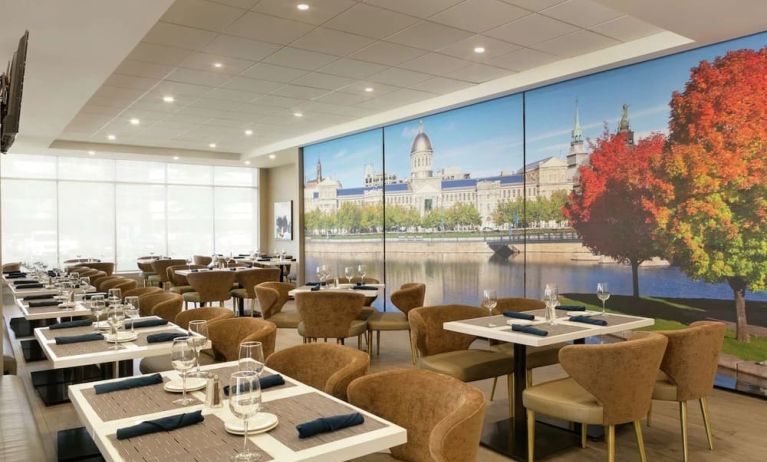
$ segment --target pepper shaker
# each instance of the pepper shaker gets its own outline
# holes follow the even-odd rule
[[[218,374],[208,374],[208,378],[206,390],[206,405],[213,408],[222,407],[222,393],[220,381]]]

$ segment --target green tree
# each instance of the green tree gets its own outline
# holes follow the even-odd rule
[[[362,207],[361,220],[360,226],[363,231],[368,232],[378,232],[382,228],[383,222],[383,210],[381,204],[370,205],[369,204]]]
[[[480,226],[482,222],[481,216],[474,205],[470,203],[455,203],[446,211],[446,218],[447,226],[452,229],[469,226],[474,227]]]
[[[348,231],[348,233],[358,233],[362,220],[362,207],[356,204],[348,203],[344,203],[337,212],[337,223],[340,229]]]
[[[446,225],[446,214],[444,209],[440,207],[433,209],[423,217],[423,219],[421,222],[421,227],[429,229],[443,229]]]
[[[520,197],[514,200],[506,200],[499,202],[492,216],[494,223],[498,226],[506,224],[514,226],[521,226],[524,220],[524,204]]]
[[[313,210],[304,214],[304,226],[307,231],[312,232],[318,232],[321,228],[322,213],[318,210]]]

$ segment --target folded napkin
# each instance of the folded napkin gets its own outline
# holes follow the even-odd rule
[[[6,279],[16,279],[28,277],[26,273],[12,273],[5,275]]]
[[[38,300],[46,300],[51,299],[52,296],[49,294],[45,294],[47,295],[28,295],[21,298],[25,301]]]
[[[81,335],[71,336],[55,337],[55,341],[57,345],[68,344],[101,340],[104,340],[104,336],[99,333],[93,333]]]
[[[260,387],[262,390],[281,385],[285,384],[284,378],[278,374],[273,374],[259,378]],[[230,388],[227,384],[223,389],[225,396],[229,396],[229,392]]]
[[[534,320],[535,316],[531,314],[521,312],[509,311],[504,311],[503,314],[506,318],[507,317],[526,320]]]
[[[573,311],[586,311],[586,307],[582,305],[559,305],[555,308],[558,310]]]
[[[103,292],[92,292],[94,293],[90,293],[84,294],[84,298],[85,300],[89,300],[96,296],[100,296],[99,295],[106,297],[105,298],[107,297],[107,293]]]
[[[235,267],[233,267],[228,269],[231,271],[237,271],[237,268]]]
[[[327,282],[308,282],[304,284],[308,286],[314,286],[318,287],[322,285],[323,286],[327,285]]]
[[[194,412],[180,414],[152,420],[145,421],[139,424],[129,427],[118,429],[116,433],[117,440],[121,440],[159,432],[176,430],[181,428],[199,423],[205,420],[201,413],[202,409]]]
[[[73,321],[61,322],[48,326],[50,330],[61,329],[76,327],[83,327],[92,325],[92,321],[89,319],[85,319],[83,320],[77,320]]]
[[[332,432],[338,430],[352,426],[359,425],[364,423],[364,417],[359,413],[356,412],[351,414],[323,417],[297,425],[296,428],[301,439],[310,437],[322,433]]]
[[[22,273],[22,272],[18,270],[13,270],[15,271],[3,271],[4,276],[5,275],[9,275],[18,274]]]
[[[607,326],[607,321],[600,319],[596,319],[586,316],[571,316],[568,321],[574,322],[578,322],[601,326]]]
[[[251,255],[249,254],[244,254],[242,253],[237,255],[240,257],[248,257]]]
[[[12,284],[15,286],[28,284],[32,284],[41,283],[36,279],[20,279],[12,281]]]
[[[194,272],[199,272],[199,269],[194,268],[196,269],[192,269],[189,271]]]
[[[56,271],[50,270],[48,270],[46,274],[50,277],[56,277],[57,275]]]
[[[125,328],[130,328],[132,323],[132,328],[141,328],[158,326],[167,325],[168,321],[164,319],[144,319],[146,320],[126,321],[125,324]]]
[[[262,262],[266,261],[270,261],[272,259],[268,258],[259,258],[256,260]]]
[[[94,386],[95,394],[100,394],[146,386],[163,383],[163,377],[159,374],[151,374],[153,375],[142,376],[118,381],[109,383],[96,385]]]
[[[542,329],[537,328],[532,326],[524,326],[516,324],[511,325],[512,330],[533,335],[542,336],[547,336],[548,332]]]
[[[35,300],[29,302],[28,304],[30,308],[35,308],[53,306],[58,306],[61,302],[57,300],[50,298],[45,299]]]
[[[182,337],[187,337],[188,335],[187,333],[172,332],[160,333],[152,334],[147,336],[147,343],[158,343],[172,341],[177,338]]]
[[[378,287],[373,286],[361,285],[357,285],[352,288],[355,290],[378,290]]]
[[[318,291],[320,290],[320,286],[318,285],[316,286],[312,286],[310,289],[310,291]]]
[[[26,283],[28,284],[24,284],[16,285],[15,288],[18,289],[41,289],[45,286],[41,283]]]

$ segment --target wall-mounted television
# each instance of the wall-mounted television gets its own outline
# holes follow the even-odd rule
[[[27,30],[19,41],[18,47],[8,65],[6,73],[0,76],[0,152],[6,153],[13,143],[19,130],[20,114],[28,41],[29,34]]]

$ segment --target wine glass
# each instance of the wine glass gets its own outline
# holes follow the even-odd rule
[[[247,341],[240,344],[238,366],[240,371],[251,371],[256,372],[259,376],[263,372],[264,364],[264,356],[262,343],[257,341]]]
[[[135,333],[134,326],[135,319],[139,318],[140,313],[139,309],[139,305],[138,296],[126,296],[124,302],[124,310],[126,317],[131,318],[131,332]]]
[[[174,405],[185,406],[191,403],[191,399],[187,398],[186,389],[186,380],[188,371],[195,365],[195,359],[194,350],[188,341],[189,337],[179,337],[173,340],[173,344],[171,348],[171,362],[174,369],[181,375],[182,381],[182,398],[173,401]]]
[[[558,296],[558,287],[554,284],[546,284],[544,291],[544,301],[546,305],[546,318],[549,323],[553,325],[556,318],[556,307],[559,303]]]
[[[243,450],[231,458],[232,461],[257,461],[261,459],[260,454],[251,452],[247,449],[248,433],[248,419],[256,416],[260,409],[261,401],[261,392],[259,379],[257,373],[253,371],[238,371],[230,375],[229,392],[229,408],[233,415],[243,420]]]
[[[79,280],[79,287],[82,291],[82,293],[86,293],[90,287],[90,277],[84,276],[86,277],[81,277]]]
[[[344,268],[344,272],[345,276],[347,279],[347,283],[351,284],[351,279],[353,278],[354,274],[354,268],[350,266],[348,266]]]
[[[108,290],[108,297],[110,301],[115,302],[119,302],[122,298],[121,289],[117,288],[113,288]]]
[[[492,289],[486,289],[483,291],[482,306],[489,311],[489,316],[493,316],[493,311],[497,305],[497,297],[496,290]],[[488,327],[495,327],[495,324],[489,322]]]
[[[193,320],[188,323],[189,344],[194,348],[196,363],[196,370],[194,375],[198,377],[202,375],[200,371],[200,351],[207,341],[208,337],[208,324],[206,320]]]
[[[186,261],[188,268],[186,269],[191,270],[191,265],[193,261],[193,257],[189,257],[191,258],[187,258]]]
[[[78,281],[79,279],[79,272],[74,272],[74,271],[69,273],[69,279],[74,282]]]
[[[113,350],[118,350],[122,348],[119,345],[118,338],[118,334],[119,330],[124,324],[125,317],[125,313],[121,306],[117,305],[109,309],[107,313],[107,321],[110,327],[112,333],[114,337],[114,345],[108,349]]]
[[[64,309],[68,309],[72,308],[71,301],[72,303],[75,286],[71,281],[63,281],[60,286],[60,291],[63,302]]]
[[[100,328],[99,324],[101,315],[102,315],[106,308],[106,304],[103,295],[101,295],[92,297],[89,304],[91,312],[96,318],[96,322],[93,329],[97,332],[100,332]]]
[[[367,273],[366,265],[361,264],[359,265],[358,266],[358,272],[361,278],[360,285],[364,285],[364,280]]]
[[[610,298],[610,293],[609,289],[608,284],[604,282],[597,283],[597,297],[602,303],[602,314],[605,314],[605,305],[606,301]]]

